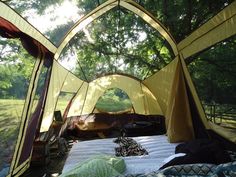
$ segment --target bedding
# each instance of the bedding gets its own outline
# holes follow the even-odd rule
[[[165,176],[170,177],[168,176],[175,177],[235,177],[236,175],[236,162],[234,161],[235,162],[231,162],[218,165],[212,164],[193,164],[177,165],[168,167],[162,170],[158,170],[153,172],[144,174],[145,173],[139,174],[132,174],[120,175],[116,177],[160,177]]]
[[[158,169],[172,159],[177,156],[177,158],[186,156],[189,150],[191,151],[198,152],[198,150],[193,148],[189,148],[189,144],[185,144],[188,146],[183,146],[183,144],[175,143],[169,143],[165,135],[158,135],[156,136],[149,136],[133,137],[129,140],[132,142],[133,140],[142,146],[148,153],[143,155],[137,156],[116,157],[122,159],[125,165],[125,170],[122,168],[124,171],[115,169],[111,169],[111,166],[107,166],[103,160],[100,164],[98,161],[95,163],[99,163],[98,168],[105,168],[107,173],[105,175],[112,177],[115,175],[118,177],[147,177],[174,176],[188,177],[195,176],[204,177],[219,177],[223,176],[228,177],[236,177],[236,162],[224,163],[219,165],[210,163],[199,163],[193,164],[175,165],[167,167],[163,169]],[[85,163],[86,163],[95,157],[100,154],[115,157],[115,149],[120,144],[124,144],[123,140],[126,140],[130,138],[122,139],[108,138],[110,139],[101,139],[86,141],[79,142],[74,144],[70,152],[63,169],[63,174],[65,174],[76,169],[76,166],[80,166]],[[105,177],[100,174],[98,173],[94,176],[99,177]],[[94,168],[94,166],[90,164],[89,168]],[[91,174],[87,174],[87,175],[91,177]],[[177,149],[176,154],[175,153],[175,149]]]
[[[185,153],[186,155],[179,157],[177,157],[162,166],[160,169],[163,169],[169,166],[184,164],[206,163],[211,164],[217,164],[215,165],[226,163],[231,161],[230,155],[226,152],[219,142],[213,140],[207,139],[196,139],[198,140],[194,140],[180,144],[176,147],[175,154],[181,153]]]
[[[164,160],[171,155],[175,154],[175,148],[178,143],[168,143],[167,136],[163,135],[156,135],[152,136],[148,136],[132,137],[134,140],[144,148],[149,153],[144,155],[138,156],[133,156],[121,157],[124,161],[126,165],[126,170],[123,174],[132,174],[149,173],[158,169],[165,164]],[[63,169],[62,173],[66,173],[72,169],[78,164],[82,163],[88,159],[97,155],[101,154],[106,155],[110,155],[115,156],[115,148],[120,146],[113,141],[117,138],[109,138],[107,139],[99,139],[79,142],[74,144],[71,149],[68,156]]]
[[[100,155],[91,158],[82,163],[78,164],[72,169],[61,175],[59,176],[62,177],[99,177],[109,177],[116,176],[122,174],[125,170],[125,164],[123,159],[117,157],[104,155]]]

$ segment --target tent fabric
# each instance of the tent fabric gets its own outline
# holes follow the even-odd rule
[[[76,93],[78,87],[82,86],[83,81],[74,76],[74,75],[64,68],[56,61],[54,59],[52,70],[52,75],[51,75],[49,87],[48,94],[45,107],[44,109],[44,113],[42,121],[42,125],[40,129],[40,133],[41,132],[49,131],[48,130],[53,120],[54,109],[55,109],[57,102],[57,100],[61,91],[64,91],[72,93]]]
[[[183,40],[177,45],[180,53],[183,55],[183,58],[187,58],[223,40],[231,36],[236,34],[236,5],[236,1],[234,1],[228,6],[211,19],[195,31],[185,39]]]
[[[2,37],[9,38],[19,38],[21,41],[23,46],[30,54],[36,58],[43,55],[48,59],[52,59],[53,58],[53,54],[49,51],[41,44],[39,42],[28,35],[22,32],[14,25],[5,19],[1,17],[0,18],[0,34]]]
[[[199,117],[201,120],[201,121],[206,129],[209,129],[209,127],[203,107],[199,98],[197,94],[197,92],[194,85],[189,72],[188,72],[186,64],[183,58],[180,55],[181,61],[181,62],[184,74],[186,80],[186,84],[187,84],[191,92],[191,94],[193,97],[193,98],[195,101],[196,108],[198,112],[199,116]]]
[[[121,75],[115,74],[117,75],[110,75],[102,77],[99,78],[93,81],[88,84],[87,96],[86,97],[81,94],[85,92],[85,89],[80,89],[71,106],[71,112],[70,110],[68,116],[84,115],[89,114],[93,111],[97,101],[104,93],[107,89],[116,88],[118,88],[126,92],[130,99],[133,105],[134,110],[138,114],[145,114],[143,115],[150,114],[154,114],[163,115],[158,103],[154,95],[150,92],[148,88],[139,81],[127,76]],[[82,108],[82,104],[84,105]]]
[[[141,82],[144,83],[154,95],[156,98],[164,115],[166,114],[166,112],[170,95],[170,90],[172,85],[177,64],[177,60],[175,59],[165,67],[158,72]]]
[[[8,21],[12,24],[14,24],[14,26],[20,30],[20,32],[24,33],[29,36],[33,38],[40,43],[45,47],[52,53],[55,53],[56,49],[56,47],[43,35],[35,28],[30,24],[23,18],[7,5],[5,3],[1,2],[0,3],[0,9],[1,9],[0,13],[0,17]],[[2,24],[1,22],[0,24]]]
[[[235,133],[236,135],[236,130],[234,129],[227,129],[218,125],[214,124],[211,122],[209,122],[209,125],[212,130],[220,135],[225,138],[234,143],[236,143],[236,138]]]
[[[175,142],[191,140],[194,136],[194,132],[193,127],[191,120],[191,113],[189,105],[189,102],[186,90],[186,85],[182,66],[179,57],[176,57],[171,63],[161,70],[152,76],[143,81],[151,91],[156,97],[159,103],[164,115],[166,118],[166,124],[167,134],[170,142]]]
[[[69,110],[68,109],[68,114],[65,116],[69,117],[78,115],[82,115],[82,112],[86,98],[87,94],[87,92],[89,84],[85,82],[84,82],[80,88],[79,89],[76,95],[71,102],[70,108],[68,108]]]
[[[180,142],[192,140],[194,137],[194,133],[191,116],[191,112],[190,108],[189,101],[186,89],[186,85],[184,75],[181,64],[180,59],[176,58],[177,61],[178,59],[176,70],[174,74],[174,77],[171,90],[170,100],[168,104],[167,111],[166,116],[165,114],[166,120],[166,126],[168,138],[170,142]]]
[[[31,151],[32,150],[32,146],[23,146],[30,143],[26,141],[26,135],[27,131],[31,125],[34,126],[35,124],[32,125],[29,121],[30,121],[31,113],[30,109],[31,110],[33,103],[33,96],[35,93],[38,80],[40,72],[39,71],[43,64],[42,60],[38,59],[35,63],[34,68],[32,72],[32,76],[30,82],[29,88],[27,94],[25,102],[25,104],[22,115],[22,122],[19,129],[18,139],[16,144],[15,149],[12,160],[10,169],[9,174],[10,175],[14,176],[16,174],[21,174],[29,167],[30,163],[30,154],[27,155],[27,151]],[[29,133],[29,138],[35,138],[34,137],[34,135],[30,134]],[[32,140],[33,143],[33,139],[29,142],[31,143]]]

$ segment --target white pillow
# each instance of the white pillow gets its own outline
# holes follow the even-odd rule
[[[164,163],[167,163],[173,159],[177,157],[185,156],[187,154],[183,153],[178,153],[173,155],[172,155],[168,157],[163,160]]]

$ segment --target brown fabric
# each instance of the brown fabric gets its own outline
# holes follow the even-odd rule
[[[171,91],[170,99],[167,110],[166,120],[167,132],[168,138],[170,142],[178,142],[191,140],[194,138],[194,134],[191,115],[188,96],[187,93],[184,75],[182,70],[182,66],[179,59],[177,66],[174,80]]]
[[[166,132],[165,129],[164,121],[165,121],[164,117],[160,115],[141,115],[133,113],[131,114],[122,114],[118,115],[114,114],[109,114],[97,113],[95,114],[94,114],[79,116],[68,117],[65,122],[62,129],[62,136],[70,136],[72,132],[73,136],[79,136],[84,132],[93,132],[91,131],[99,132],[107,130],[118,129],[116,128],[120,129],[125,128],[128,132],[128,137],[130,133],[128,128],[127,130],[125,126],[125,125],[129,125],[129,123],[140,122],[149,122],[154,123],[156,129],[155,130],[155,134],[160,133],[158,134],[162,134]],[[142,134],[148,133],[153,131],[149,129],[145,131],[140,132],[140,130],[137,125],[135,128],[131,128],[133,134]]]
[[[0,18],[0,35],[5,38],[17,38],[21,35],[18,34],[20,34],[20,30],[12,24],[6,20],[1,17]]]
[[[21,41],[23,46],[30,54],[36,58],[40,56],[44,56],[44,58],[51,59],[53,58],[53,54],[46,48],[40,43],[36,40],[19,30],[17,27],[8,21],[1,17],[0,18],[0,35],[5,38],[19,38]]]

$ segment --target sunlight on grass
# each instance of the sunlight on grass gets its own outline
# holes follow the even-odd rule
[[[71,99],[74,95],[73,93],[69,93],[61,92],[58,98],[57,104],[56,107],[55,111],[56,110],[60,110],[62,114],[62,116],[67,106]]]
[[[96,105],[96,108],[99,110],[101,110],[105,112],[117,112],[126,110],[131,108],[132,106],[132,102],[131,104],[130,100],[126,100],[118,101],[111,99],[107,98],[109,99],[103,99],[98,101]]]
[[[0,160],[1,158],[0,165],[0,170],[4,164],[8,164],[10,163],[11,155],[13,155],[13,153],[18,133],[20,124],[22,111],[24,106],[24,100],[4,99],[0,99],[0,152]]]

